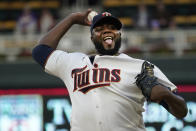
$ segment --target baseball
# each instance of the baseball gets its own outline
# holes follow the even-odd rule
[[[88,21],[92,22],[90,21],[92,21],[94,16],[98,14],[96,11],[91,11],[88,15]]]

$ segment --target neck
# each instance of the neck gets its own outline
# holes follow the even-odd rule
[[[121,54],[119,52],[113,55],[108,55],[111,56],[117,56]],[[97,55],[104,56],[106,54],[100,54],[100,53]]]

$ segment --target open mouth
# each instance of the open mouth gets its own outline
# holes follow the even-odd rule
[[[110,45],[112,44],[113,40],[114,39],[110,36],[107,36],[103,38],[104,42]]]

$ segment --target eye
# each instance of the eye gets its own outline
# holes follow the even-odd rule
[[[108,28],[112,30],[117,30],[117,28],[113,25],[109,25]]]
[[[101,31],[105,28],[102,26],[98,26],[100,27],[96,27],[95,30],[97,32]]]

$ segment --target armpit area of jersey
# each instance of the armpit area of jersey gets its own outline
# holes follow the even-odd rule
[[[32,56],[37,63],[38,63],[44,68],[46,62],[51,53],[55,50],[47,45],[42,45],[44,44],[40,45],[39,45],[34,48],[32,52]]]

